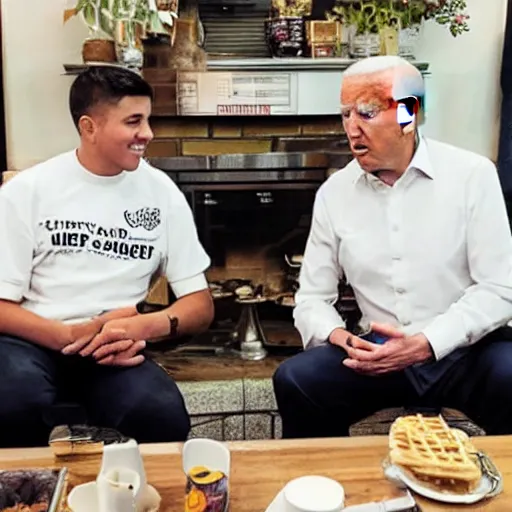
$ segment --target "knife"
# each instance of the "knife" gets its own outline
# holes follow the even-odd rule
[[[416,502],[408,490],[404,496],[379,502],[373,502],[357,505],[350,506],[343,509],[343,512],[401,512],[418,510]]]

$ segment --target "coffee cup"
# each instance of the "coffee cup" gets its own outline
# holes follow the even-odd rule
[[[183,469],[187,478],[185,493],[185,510],[190,511],[212,512],[214,511],[227,512],[229,505],[229,489],[230,455],[229,451],[223,443],[208,439],[191,439],[184,443],[182,454]]]
[[[282,492],[284,509],[283,512],[340,512],[344,507],[345,495],[343,487],[336,481],[323,476],[312,475],[297,478],[289,482],[284,488]]]

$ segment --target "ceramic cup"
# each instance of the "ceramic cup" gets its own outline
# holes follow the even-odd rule
[[[344,507],[345,496],[343,487],[337,482],[326,477],[320,476],[304,476],[291,481],[286,485],[283,491],[284,512],[340,512]]]
[[[183,470],[187,477],[185,507],[186,512],[226,512],[229,507],[229,492],[230,452],[223,443],[208,439],[192,439],[184,443],[182,454]]]
[[[96,482],[89,482],[78,486],[77,486],[72,489],[67,498],[67,503],[71,512],[98,512],[98,504],[97,487]]]
[[[68,505],[73,512],[134,512],[137,510],[135,498],[139,491],[140,485],[140,478],[136,471],[125,468],[121,468],[117,469],[113,468],[107,472],[99,474],[96,482],[91,482],[77,486],[71,491],[68,497]]]

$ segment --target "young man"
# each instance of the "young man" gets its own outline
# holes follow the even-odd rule
[[[19,174],[0,189],[0,371],[0,446],[43,445],[47,443],[53,405],[63,396],[84,406],[91,424],[115,428],[142,443],[186,440],[190,424],[184,401],[175,383],[154,362],[146,360],[141,352],[153,338],[190,334],[207,329],[213,317],[213,306],[204,273],[211,262],[198,240],[192,214],[184,196],[167,176],[141,159],[153,135],[149,125],[153,90],[137,73],[114,67],[91,67],[75,79],[70,92],[70,111],[81,138],[79,148],[51,159]],[[162,312],[140,315],[135,308],[147,293],[151,278],[159,271],[165,274],[178,300]]]
[[[343,123],[355,159],[321,186],[315,201],[311,231],[305,252],[294,314],[306,351],[280,365],[273,379],[285,437],[346,436],[350,425],[381,408],[401,406],[456,407],[491,434],[512,434],[512,344],[502,328],[512,319],[512,239],[495,165],[482,156],[419,136],[417,126],[424,89],[423,77],[413,65],[397,57],[378,57],[361,60],[344,73],[341,97]],[[352,287],[362,315],[362,325],[372,325],[371,343],[349,332],[334,307],[338,282],[344,274]]]

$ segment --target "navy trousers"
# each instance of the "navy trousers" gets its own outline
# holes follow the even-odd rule
[[[451,358],[417,368],[423,378],[429,373],[435,376],[429,386],[418,386],[411,369],[382,376],[364,376],[344,366],[342,362],[347,355],[343,349],[329,344],[307,350],[283,362],[276,371],[273,378],[277,402],[282,421],[284,438],[334,437],[348,435],[350,425],[383,408],[411,406],[439,409],[443,407],[454,408],[464,413],[489,434],[512,434],[512,341],[499,339],[495,336],[489,336],[470,348],[459,351]]]
[[[169,442],[186,440],[190,429],[190,421],[181,393],[173,380],[156,363],[146,360],[143,364],[131,368],[109,367],[96,364],[94,360],[77,356],[64,356],[59,353],[45,349],[24,340],[8,336],[0,336],[0,447],[46,446],[48,441],[49,432],[59,420],[54,413],[56,404],[64,400],[80,404],[85,412],[89,425],[114,428],[139,442]]]

